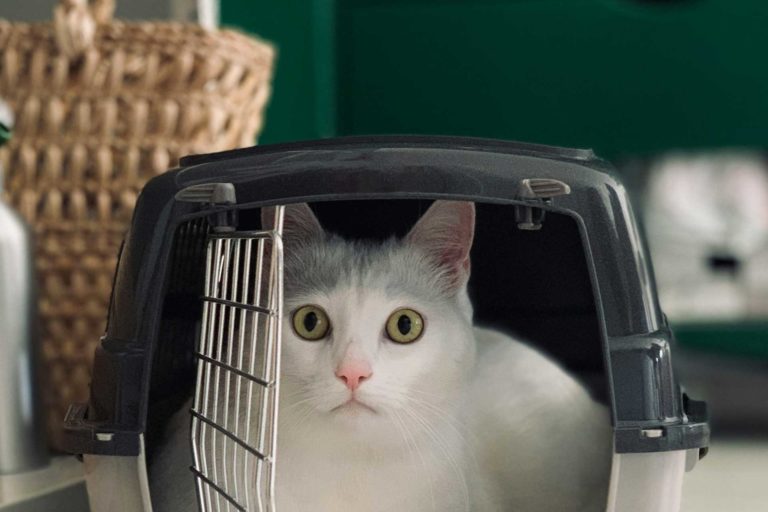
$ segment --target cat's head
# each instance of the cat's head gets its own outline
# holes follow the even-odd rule
[[[474,361],[474,341],[471,330],[472,312],[466,289],[470,271],[469,255],[474,231],[474,207],[472,203],[436,201],[403,240],[392,240],[378,244],[345,240],[324,231],[307,204],[288,205],[285,210],[284,227],[285,267],[285,299],[283,337],[281,414],[359,425],[364,423],[371,427],[383,416],[404,416],[427,407],[441,407],[454,402]]]

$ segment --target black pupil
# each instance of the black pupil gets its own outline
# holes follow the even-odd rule
[[[401,334],[406,335],[411,331],[412,321],[410,317],[406,315],[401,315],[398,320],[397,325],[398,329]]]
[[[304,318],[303,323],[305,328],[308,332],[312,332],[317,326],[319,322],[319,318],[315,312],[309,312]]]

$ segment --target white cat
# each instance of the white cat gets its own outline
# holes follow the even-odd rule
[[[611,428],[607,410],[591,400],[586,391],[562,369],[535,350],[499,332],[473,327],[471,306],[466,288],[470,272],[469,254],[474,232],[474,204],[437,200],[405,238],[378,245],[346,241],[325,232],[307,205],[286,206],[284,226],[285,254],[285,300],[276,489],[278,512],[577,511],[590,512],[605,511],[612,450]],[[152,468],[153,500],[158,511],[194,510],[194,489],[189,471],[188,421],[184,410],[172,427],[171,438]]]

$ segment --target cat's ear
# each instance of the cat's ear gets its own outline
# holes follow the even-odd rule
[[[324,235],[324,231],[317,218],[310,208],[306,203],[287,204],[284,209],[283,226],[283,239],[287,241],[296,241],[305,242],[322,238]],[[275,207],[266,207],[261,210],[262,225],[263,229],[270,230],[274,228]]]
[[[470,271],[470,251],[474,237],[475,217],[474,203],[468,202],[437,200],[426,212],[408,234],[406,239],[409,243],[422,249],[447,272],[451,286],[457,288],[465,284],[469,277]]]

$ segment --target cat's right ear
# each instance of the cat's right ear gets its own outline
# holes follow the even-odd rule
[[[284,209],[283,228],[283,239],[285,240],[305,242],[322,238],[324,235],[324,231],[317,218],[306,202],[286,205]],[[266,207],[261,209],[262,228],[266,230],[274,229],[275,207]]]
[[[470,252],[474,236],[475,220],[475,212],[474,203],[458,201],[436,200],[408,234],[406,238],[409,243],[422,249],[446,271],[449,288],[456,291],[467,282],[470,272]]]

